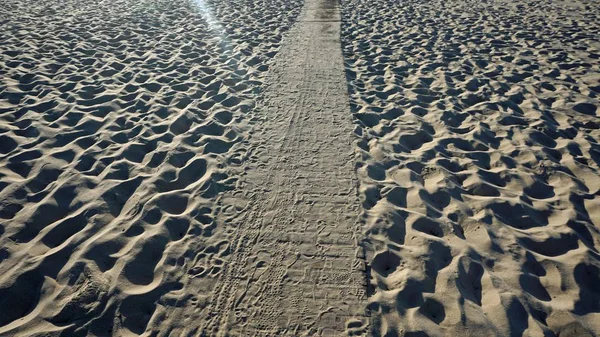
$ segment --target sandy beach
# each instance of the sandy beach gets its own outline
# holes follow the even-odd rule
[[[289,336],[557,336],[600,336],[600,6],[593,1],[262,0],[178,0],[0,1],[0,336]]]
[[[599,203],[600,126],[598,96],[600,92],[600,66],[599,7],[591,2],[430,1],[343,1],[342,39],[359,155],[360,196],[363,204],[371,290],[370,302],[375,336],[594,336],[600,334]]]

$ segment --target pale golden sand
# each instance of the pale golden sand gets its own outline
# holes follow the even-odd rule
[[[0,336],[598,336],[600,323],[600,6],[593,1],[502,1],[278,0],[0,1]]]
[[[587,336],[600,333],[600,212],[600,129],[600,71],[600,9],[594,1],[382,1],[344,0],[342,40],[361,164],[358,170],[366,227],[366,244],[371,274],[372,333],[377,336]]]
[[[217,200],[220,192],[233,188],[245,152],[236,148],[248,138],[243,132],[247,113],[252,110],[270,59],[278,52],[282,36],[300,12],[300,1],[49,1],[0,1],[0,259],[0,336],[16,335],[23,336],[137,335],[144,333],[175,335],[181,326],[197,331],[201,321],[194,327],[182,317],[165,317],[171,308],[184,306],[202,309],[208,293],[184,293],[190,279],[202,277],[217,279],[228,243],[216,235],[214,216],[219,210]]]

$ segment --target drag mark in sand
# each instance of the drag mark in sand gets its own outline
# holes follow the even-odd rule
[[[317,336],[362,335],[367,331],[364,313],[365,289],[364,266],[359,243],[360,225],[358,219],[360,208],[356,193],[352,131],[339,37],[340,17],[337,1],[308,0],[297,24],[291,31],[274,61],[267,77],[263,103],[259,103],[258,120],[254,127],[245,173],[236,190],[222,199],[223,209],[217,216],[218,227],[224,228],[230,247],[229,258],[224,265],[207,307],[208,318],[200,329],[201,334],[221,336]]]

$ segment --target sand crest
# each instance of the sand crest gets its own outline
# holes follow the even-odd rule
[[[557,1],[287,0],[0,1],[0,336],[561,336],[598,336],[600,325],[600,6],[592,0]]]
[[[361,165],[358,171],[367,233],[366,244],[371,271],[373,334],[377,336],[563,336],[596,335],[600,330],[600,268],[598,214],[600,179],[599,117],[600,70],[599,13],[597,4],[589,1],[512,2],[502,1],[378,1],[344,0],[342,39]]]
[[[201,303],[203,294],[189,294],[181,291],[188,278],[204,273],[218,274],[223,240],[214,236],[218,193],[234,187],[236,172],[245,155],[245,115],[252,110],[270,59],[278,52],[282,37],[300,11],[300,1],[125,1],[12,2],[2,0],[0,19],[0,303],[0,336],[93,336],[154,334],[174,335],[185,320],[164,317],[167,308]],[[195,264],[203,254],[211,262],[201,271]]]

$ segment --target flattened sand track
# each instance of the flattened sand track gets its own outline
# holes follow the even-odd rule
[[[335,0],[309,0],[270,69],[264,99],[252,144],[254,154],[246,166],[247,171],[238,189],[223,200],[225,204],[244,205],[240,212],[225,212],[216,217],[221,226],[230,228],[229,241],[232,246],[230,259],[222,272],[212,301],[209,305],[212,319],[206,330],[209,334],[244,336],[338,336],[350,332],[360,336],[366,329],[364,318],[365,285],[364,268],[359,242],[359,207],[353,163],[352,131],[339,37],[340,27],[339,7]]]

